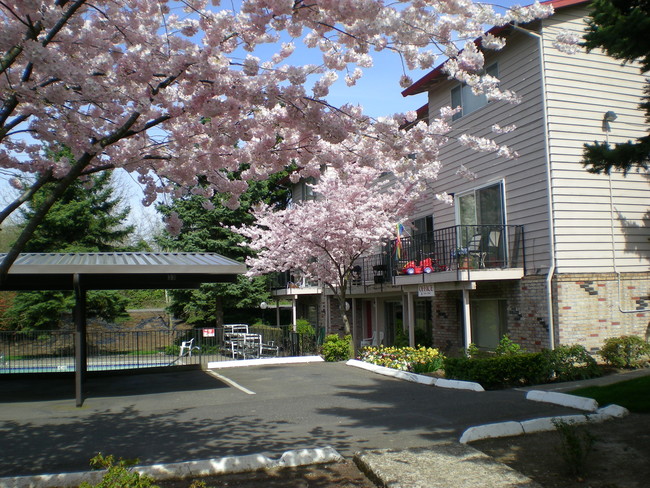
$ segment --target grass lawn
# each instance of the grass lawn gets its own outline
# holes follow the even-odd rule
[[[606,386],[600,386],[588,387],[575,390],[569,393],[576,395],[595,399],[602,406],[613,404],[619,405],[634,413],[650,413],[650,376],[644,376],[638,378],[620,382]]]

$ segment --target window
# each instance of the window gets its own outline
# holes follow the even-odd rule
[[[498,299],[480,299],[476,300],[472,300],[470,305],[471,309],[472,335],[472,342],[481,349],[494,350],[498,345],[501,338],[507,331],[507,304],[506,300]]]
[[[479,267],[503,267],[507,261],[507,235],[505,235],[505,210],[504,187],[503,181],[495,183],[460,194],[456,197],[457,221],[460,225],[457,246],[462,247],[471,247],[480,246],[475,250],[481,254]]]
[[[471,87],[465,84],[460,84],[451,90],[451,104],[452,108],[460,106],[461,110],[452,116],[452,120],[455,120],[465,115],[467,115],[477,110],[489,103],[485,94],[477,95],[473,93]],[[494,63],[486,68],[486,72],[487,74],[498,78],[498,70],[497,63]]]
[[[501,180],[500,182],[483,187],[475,189],[457,196],[458,220],[459,224],[463,226],[487,226],[492,225],[501,226],[505,224],[504,198],[503,183]]]
[[[413,224],[412,233],[413,236],[419,235],[426,234],[433,232],[433,216],[427,216],[413,220]]]

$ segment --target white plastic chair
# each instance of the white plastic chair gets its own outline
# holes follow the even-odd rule
[[[379,332],[379,340],[377,340],[375,331],[373,331],[373,335],[369,338],[362,339],[360,342],[360,347],[372,346],[376,346],[380,345],[383,341],[383,332]]]
[[[188,341],[182,341],[180,348],[179,357],[183,357],[185,355],[185,351],[187,351],[188,356],[191,357],[192,355],[192,351],[195,350],[200,350],[200,347],[196,346],[193,345],[194,341],[194,337]]]

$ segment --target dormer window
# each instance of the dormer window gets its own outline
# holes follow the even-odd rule
[[[488,104],[487,96],[484,94],[477,95],[473,93],[471,87],[465,84],[460,84],[451,90],[451,107],[454,108],[460,106],[461,110],[452,116],[452,120],[456,120],[477,110]],[[497,63],[494,63],[486,68],[485,72],[489,75],[498,78],[498,70]]]

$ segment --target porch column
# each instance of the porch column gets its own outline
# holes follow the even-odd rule
[[[292,300],[292,322],[293,330],[295,333],[297,329],[296,325],[297,319],[297,295],[293,295]]]
[[[471,332],[471,321],[469,293],[469,289],[462,289],[463,297],[463,305],[464,339],[464,348],[467,349],[472,341]]]
[[[357,339],[358,335],[357,331],[356,308],[356,299],[352,298],[351,300],[352,304],[351,308],[352,314],[352,322],[351,326],[352,340],[352,344],[354,345],[355,349],[355,353],[356,355]]]
[[[409,344],[411,347],[415,347],[415,324],[414,303],[413,292],[408,291],[407,294],[407,319],[409,340]]]
[[[83,403],[83,386],[87,370],[86,310],[86,290],[82,287],[80,275],[74,273],[73,280],[73,285],[75,296],[74,316],[75,328],[75,390],[76,406],[81,407]]]
[[[280,301],[278,300],[276,300],[276,325],[279,327],[281,324],[280,311]]]

